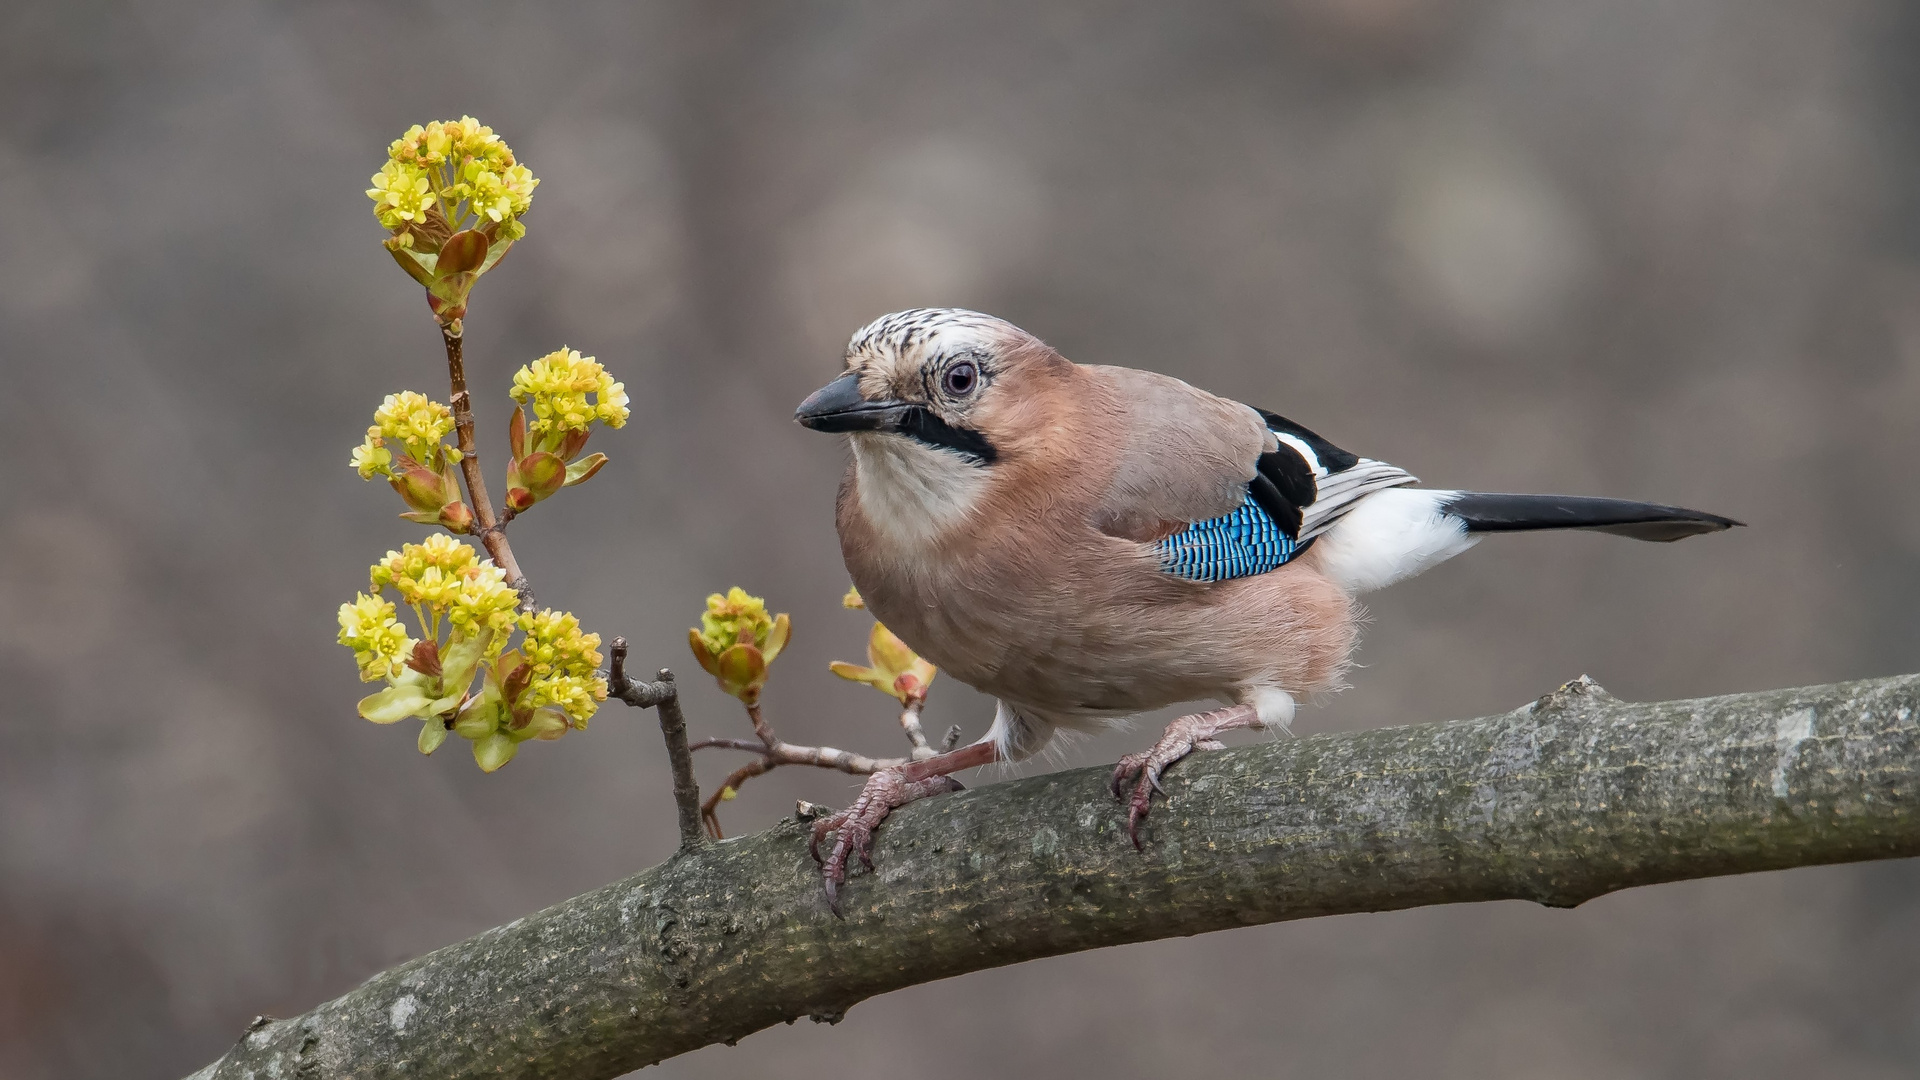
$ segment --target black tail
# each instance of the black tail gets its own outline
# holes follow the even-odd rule
[[[1444,513],[1464,520],[1469,532],[1495,532],[1558,529],[1582,529],[1611,533],[1645,541],[1668,542],[1699,534],[1721,531],[1745,523],[1701,511],[1632,501],[1576,496],[1462,493],[1442,505]]]

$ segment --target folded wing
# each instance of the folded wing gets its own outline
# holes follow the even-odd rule
[[[1391,465],[1353,455],[1284,417],[1220,398],[1168,377],[1130,369],[1100,368],[1094,372],[1111,387],[1124,434],[1115,474],[1101,505],[1100,527],[1110,534],[1153,544],[1165,572],[1197,581],[1218,581],[1268,572],[1291,561],[1372,492],[1416,482],[1414,477]]]

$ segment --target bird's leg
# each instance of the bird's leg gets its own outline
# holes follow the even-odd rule
[[[1137,850],[1142,847],[1137,828],[1148,814],[1152,794],[1157,791],[1165,795],[1159,780],[1165,769],[1197,750],[1223,749],[1216,736],[1230,730],[1265,726],[1254,704],[1240,704],[1211,712],[1180,717],[1169,723],[1161,737],[1151,749],[1121,757],[1110,782],[1114,795],[1128,802],[1128,834]],[[1131,795],[1123,793],[1123,786],[1132,781]]]
[[[838,889],[846,877],[848,858],[856,853],[867,869],[872,870],[871,852],[873,831],[893,810],[924,797],[963,789],[961,784],[948,774],[1000,760],[995,743],[982,742],[928,758],[881,770],[872,775],[852,807],[815,822],[809,849],[820,866],[829,906],[839,915]],[[820,855],[820,845],[830,833],[837,833],[832,849],[823,861]]]

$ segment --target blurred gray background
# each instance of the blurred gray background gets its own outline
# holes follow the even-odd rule
[[[476,290],[466,349],[496,487],[510,372],[563,342],[600,357],[633,392],[634,423],[594,440],[613,465],[512,527],[540,597],[684,673],[695,734],[740,734],[745,722],[690,662],[683,637],[709,591],[739,582],[795,616],[796,643],[776,666],[767,708],[787,738],[898,753],[887,702],[824,669],[860,655],[867,619],[848,611],[830,511],[842,448],[788,422],[793,404],[832,374],[851,330],[905,305],[969,305],[1012,318],[1077,359],[1155,368],[1280,412],[1443,485],[1634,496],[1720,510],[1754,527],[1669,548],[1588,536],[1508,538],[1377,598],[1352,691],[1302,717],[1307,732],[1449,718],[1507,710],[1585,671],[1621,697],[1659,700],[1919,669],[1920,223],[1914,66],[1920,19],[1894,0],[1221,0],[1204,3],[695,3],[545,5],[35,1],[0,11],[0,686],[0,1077],[174,1077],[220,1054],[255,1013],[293,1015],[395,962],[650,865],[671,850],[671,805],[653,716],[620,708],[484,777],[458,742],[423,760],[406,731],[357,720],[358,684],[333,622],[376,556],[424,533],[345,463],[382,394],[406,387],[446,396],[439,344],[420,292],[388,261],[362,189],[406,125],[469,111],[502,132],[541,179],[524,242]],[[1897,862],[1661,886],[1554,912],[1516,903],[1321,920],[1055,959],[926,986],[860,1005],[842,1025],[785,1027],[663,1064],[660,1077],[1264,1075],[1479,1077],[1910,1077],[1920,1046],[1920,869]],[[793,769],[756,782],[724,814],[734,831],[761,828],[802,797],[840,804],[854,780]],[[985,728],[987,703],[941,681],[929,727]],[[1076,746],[1068,762],[1109,762],[1146,732]]]

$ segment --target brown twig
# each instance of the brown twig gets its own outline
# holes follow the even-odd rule
[[[724,838],[717,816],[717,808],[720,802],[730,799],[747,779],[769,772],[781,764],[768,756],[763,756],[750,761],[737,769],[726,778],[718,789],[701,805],[701,815],[709,836],[716,840]]]
[[[670,670],[661,669],[655,682],[636,682],[626,672],[628,644],[624,637],[616,637],[611,644],[608,683],[608,694],[634,707],[656,709],[669,757],[682,851],[701,847],[703,810],[687,737],[686,723],[677,696],[677,686]]]
[[[784,765],[799,765],[833,769],[854,775],[866,775],[906,764],[909,758],[874,758],[827,746],[805,746],[781,741],[766,726],[767,743],[743,739],[711,738],[692,744],[690,751],[705,749],[729,749],[756,754],[754,759],[731,773],[717,790],[701,805],[701,815],[710,836],[718,840],[724,837],[717,818],[717,806],[736,792],[745,781]]]
[[[907,700],[899,719],[900,724],[913,749],[910,755],[913,760],[922,760],[935,756],[936,752],[928,743],[920,719],[921,710],[926,697],[922,694]]]
[[[766,748],[771,750],[778,741],[772,730],[764,719],[757,703],[745,705],[745,707],[754,731]]]
[[[778,737],[757,703],[745,707],[757,739],[707,738],[690,745],[689,752],[705,749],[737,750],[755,755],[755,759],[736,769],[701,806],[701,818],[711,838],[724,838],[717,817],[717,808],[747,780],[788,764],[833,769],[855,775],[867,775],[934,756],[937,752],[928,743],[919,719],[924,696],[910,701],[899,721],[913,748],[909,758],[875,758],[828,746],[811,746],[788,743]],[[948,749],[958,740],[958,726],[948,731],[943,748]]]
[[[462,455],[460,463],[475,521],[472,531],[481,541],[496,564],[505,572],[507,584],[518,593],[522,610],[533,610],[535,602],[528,580],[519,567],[503,530],[504,523],[496,514],[487,491],[476,449],[473,418],[463,365],[463,336],[456,321],[454,326],[441,326],[451,385],[451,408],[456,426],[457,445]]]

